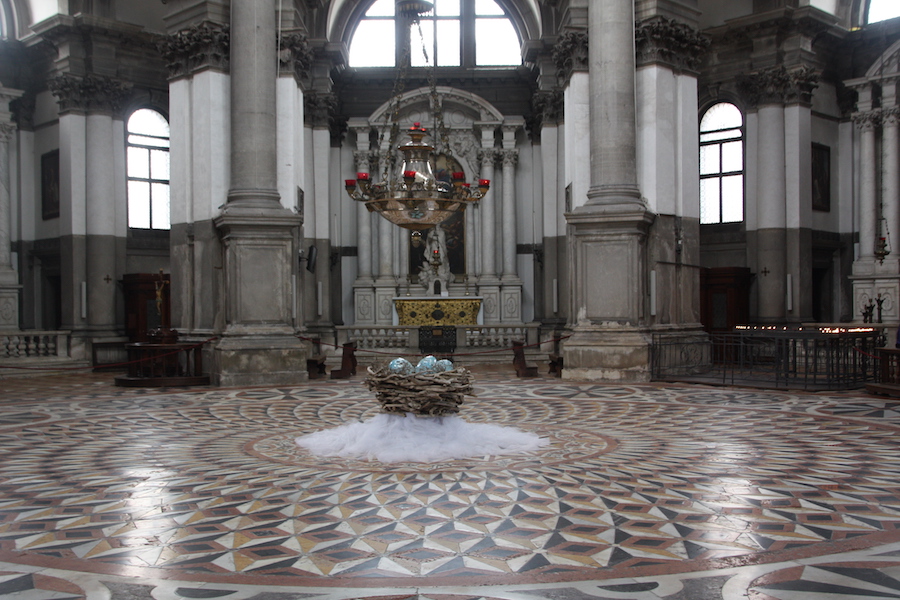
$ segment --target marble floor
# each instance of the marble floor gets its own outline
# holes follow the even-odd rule
[[[461,416],[470,421],[498,423],[537,433],[551,442],[534,453],[449,461],[440,464],[388,463],[312,457],[294,443],[294,437],[377,414],[377,405],[360,377],[291,387],[143,389],[114,387],[112,373],[0,380],[0,597],[30,600],[60,599],[397,600],[578,600],[623,599],[646,600],[807,600],[900,598],[900,402],[860,391],[833,393],[780,392],[672,384],[610,385],[545,378],[515,379],[509,373],[476,374],[476,396],[464,404]]]

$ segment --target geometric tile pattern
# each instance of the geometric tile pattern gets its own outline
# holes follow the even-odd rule
[[[900,542],[900,413],[897,402],[860,393],[813,394],[675,385],[611,385],[482,377],[460,413],[465,420],[515,426],[547,438],[550,444],[532,453],[448,461],[436,464],[374,462],[312,456],[292,442],[299,435],[374,416],[378,407],[360,379],[281,388],[146,390],[96,384],[54,388],[43,397],[21,392],[0,400],[0,562],[0,593],[27,592],[27,598],[86,597],[92,592],[41,567],[108,575],[137,574],[152,581],[152,597],[216,597],[255,597],[255,585],[304,587],[315,598],[337,598],[340,586],[411,588],[388,597],[476,598],[415,589],[427,586],[508,586],[516,586],[516,598],[677,598],[722,597],[731,587],[756,600],[822,597],[899,597],[900,557],[883,544]],[[841,552],[869,552],[852,562],[825,562]],[[733,569],[757,564],[754,578]],[[178,580],[181,587],[162,585],[159,580]],[[190,581],[207,582],[200,588],[182,585]],[[144,597],[132,589],[121,597]]]

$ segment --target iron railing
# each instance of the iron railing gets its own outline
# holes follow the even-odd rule
[[[768,328],[761,327],[736,330],[731,333],[709,335],[707,339],[681,340],[655,335],[651,348],[651,371],[653,380],[677,380],[766,387],[814,390],[847,389],[862,387],[868,382],[877,381],[878,371],[877,349],[884,344],[882,330],[872,328]]]

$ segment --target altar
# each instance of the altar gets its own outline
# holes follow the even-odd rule
[[[409,297],[393,297],[393,325],[416,327],[430,326],[437,327],[467,325],[483,325],[482,297],[468,297],[429,296]]]

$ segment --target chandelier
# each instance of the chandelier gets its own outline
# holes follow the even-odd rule
[[[386,157],[381,179],[377,182],[371,180],[368,172],[358,172],[355,179],[345,179],[345,189],[352,199],[364,203],[369,212],[376,212],[389,221],[401,227],[416,231],[429,229],[445,221],[454,214],[463,212],[466,206],[481,200],[490,188],[490,180],[480,178],[475,185],[466,182],[464,172],[452,172],[450,181],[438,180],[434,173],[436,155],[434,147],[426,141],[428,130],[417,121],[407,131],[408,141],[396,147],[401,156],[396,169],[390,168],[395,156]],[[397,14],[417,24],[422,14],[434,8],[431,3],[420,0],[397,0],[395,7]],[[400,69],[388,113],[393,115],[394,120],[388,147],[393,149],[397,141],[399,105],[402,87],[401,82],[405,67],[405,58]],[[433,64],[430,85],[432,108],[439,122],[439,130],[446,155],[451,154],[438,99]],[[423,52],[428,57],[422,40]]]

